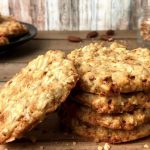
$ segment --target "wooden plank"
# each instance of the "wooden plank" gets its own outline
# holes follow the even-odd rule
[[[91,3],[93,1],[89,0],[79,0],[79,30],[91,30],[91,21],[92,23],[91,16],[92,18],[91,12],[92,14],[91,9],[92,6]],[[95,23],[96,25],[96,22]]]
[[[10,14],[14,16],[19,20],[27,22],[32,23],[40,30],[94,30],[115,29],[134,29],[137,24],[137,16],[138,16],[142,6],[142,0],[109,0],[105,1],[101,0],[75,0],[77,1],[71,0],[20,0],[0,0],[0,12],[5,15],[9,15]]]
[[[71,15],[70,17],[71,11],[71,6],[70,8],[71,4],[71,0],[59,0],[59,4],[58,2],[59,6],[60,14],[59,13],[60,17],[59,20],[60,18],[60,30],[71,30]]]
[[[91,20],[92,18],[91,23],[91,30],[102,30],[102,29],[104,30],[111,29],[111,17],[112,19],[111,10],[111,0],[104,1],[102,0],[94,0],[96,1],[91,1],[92,6],[91,10],[92,14]]]
[[[142,10],[142,0],[131,0],[131,4],[130,17],[129,25],[129,29],[137,29],[138,21],[139,16],[141,16]]]
[[[45,0],[37,0],[39,1],[35,0],[30,0],[30,4],[31,2],[30,6],[30,10],[31,14],[32,22],[37,28],[38,26],[38,30],[44,30],[45,28],[45,11],[46,11],[45,7],[44,3],[45,5]]]
[[[9,0],[0,0],[0,13],[7,16],[10,15],[9,8]]]
[[[45,0],[45,10],[46,8],[45,13],[45,30],[60,30],[60,26],[59,15],[60,14],[59,7],[58,2],[59,4],[59,0]]]
[[[73,1],[75,0],[61,0],[61,1],[59,0],[59,4],[58,2],[59,8],[59,24],[60,30],[78,30],[79,28],[79,0]]]
[[[17,143],[8,144],[6,145],[2,145],[0,146],[0,150],[5,150],[7,148],[9,150],[41,150],[98,150],[98,146],[104,146],[104,143],[85,142],[78,142],[77,141],[75,145],[74,143],[76,142],[73,141],[63,142],[64,141],[60,142],[38,142],[33,144],[33,143],[26,142],[17,144]],[[144,148],[144,144],[149,144],[150,141],[146,140],[148,141],[144,143],[129,144],[125,144],[111,145],[110,143],[111,149],[112,150],[120,150],[118,149],[125,150],[146,150],[146,148]],[[147,150],[149,150],[148,147]]]
[[[71,30],[79,30],[79,0],[71,0],[71,11],[70,15],[71,21]]]
[[[10,14],[12,15],[18,20],[25,22],[32,23],[31,13],[30,10],[31,10],[30,7],[31,5],[30,0],[20,0],[22,1],[16,0],[9,0],[9,2]]]
[[[68,53],[72,50],[82,47],[92,42],[100,42],[100,40],[85,40],[79,43],[73,43],[66,40],[33,40],[25,44],[20,47],[12,48],[10,53],[9,53],[5,55],[0,56],[0,61],[1,65],[3,63],[26,63],[30,61],[34,58],[41,54],[43,54],[47,52],[47,51],[51,49],[56,50],[63,50],[67,53]],[[129,48],[134,48],[138,47],[138,44],[136,40],[126,40],[127,44]]]
[[[125,1],[127,0],[112,0],[111,3],[111,23],[112,29],[119,29],[123,30],[129,27],[130,10],[130,6],[131,0]]]
[[[7,81],[11,78],[17,73],[24,67],[25,67],[27,63],[16,63],[18,64],[14,63],[2,63],[4,64],[0,64],[0,74],[1,78],[0,76],[0,81]]]
[[[35,39],[54,39],[52,40],[57,39],[67,39],[69,35],[72,35],[81,37],[82,39],[86,39],[87,32],[88,33],[90,32],[88,31],[39,31]],[[138,31],[132,30],[124,30],[120,31],[119,30],[115,31],[115,33],[114,38],[119,39],[136,39],[137,37],[136,32]],[[99,35],[99,36],[104,34],[107,32],[105,31],[98,31]]]

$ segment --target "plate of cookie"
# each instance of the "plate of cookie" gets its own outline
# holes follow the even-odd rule
[[[0,54],[4,53],[10,50],[10,48],[18,46],[30,40],[35,37],[37,33],[37,29],[33,25],[26,23],[18,21],[13,18],[8,16],[8,17],[0,15]]]

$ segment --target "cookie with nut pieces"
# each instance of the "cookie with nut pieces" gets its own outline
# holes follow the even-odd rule
[[[65,57],[65,53],[61,51],[57,50],[49,50],[45,55],[41,55],[32,61],[23,69],[17,74],[1,88],[0,95],[0,143],[5,143],[13,141],[16,139],[21,137],[26,131],[30,130],[39,123],[43,121],[47,113],[54,111],[61,103],[65,101],[70,92],[75,85],[78,79],[78,75],[74,66],[72,62]]]
[[[100,126],[105,127],[111,129],[131,130],[135,129],[137,127],[138,127],[143,124],[148,123],[150,122],[150,109],[137,109],[131,112],[111,114],[106,114],[98,113],[88,107],[86,107],[82,105],[76,104],[78,103],[71,101],[69,98],[63,105],[61,109],[62,109],[62,113],[65,112],[71,115],[81,121],[87,124],[95,126]]]
[[[97,94],[112,95],[117,95],[120,93],[126,93],[140,91],[149,91],[150,89],[150,50],[142,48],[133,50],[128,50],[123,46],[119,44],[113,42],[110,46],[106,47],[101,45],[101,44],[96,43],[92,43],[82,48],[78,49],[77,49],[71,52],[68,56],[69,59],[73,61],[80,77],[80,79],[78,83],[78,88],[84,91]]]

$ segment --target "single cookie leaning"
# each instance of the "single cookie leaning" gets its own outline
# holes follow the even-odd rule
[[[87,124],[96,126],[100,126],[112,129],[113,129],[132,130],[137,127],[143,124],[150,122],[150,109],[138,109],[132,112],[132,113],[114,114],[100,114],[95,112],[91,109],[90,108],[79,105],[74,102],[70,101],[67,102],[66,101],[62,108],[64,112],[67,111],[68,111],[69,114],[81,121]]]
[[[110,97],[110,96],[99,95],[83,92],[72,92],[71,96],[70,94],[70,99],[74,100],[75,101],[91,108],[98,113],[115,113],[130,112],[137,108],[143,108],[150,109],[150,93],[139,92],[126,94],[122,94]]]
[[[116,95],[119,93],[125,93],[139,91],[146,91],[150,90],[150,67],[146,64],[150,64],[150,53],[149,49],[144,49],[145,53],[149,54],[146,57],[146,60],[143,55],[143,51],[141,51],[141,49],[132,50],[130,51],[125,48],[113,43],[110,47],[103,47],[99,44],[95,43],[96,44],[91,44],[79,49],[72,51],[68,56],[69,59],[73,61],[80,77],[80,79],[78,83],[78,88],[79,88],[84,91],[93,93],[98,94],[112,95]],[[137,53],[139,57],[137,59]]]
[[[121,143],[136,140],[141,138],[146,137],[150,135],[150,124],[145,124],[141,126],[136,128],[133,130],[128,131],[122,130],[115,130],[109,129],[99,126],[90,126],[83,123],[74,118],[68,118],[70,119],[63,120],[62,123],[71,129],[75,134],[88,138],[97,142],[101,142],[101,141],[105,142],[114,143]]]
[[[73,63],[65,58],[65,53],[61,51],[55,50],[57,51],[49,51],[44,55],[38,57],[29,63],[27,67],[26,67],[19,73],[15,76],[8,82],[7,82],[3,88],[0,92],[0,113],[1,111],[0,118],[0,143],[6,143],[14,140],[21,137],[23,133],[31,129],[37,124],[43,120],[46,114],[55,110],[66,98],[72,89],[75,85],[78,78],[78,76],[74,67]]]

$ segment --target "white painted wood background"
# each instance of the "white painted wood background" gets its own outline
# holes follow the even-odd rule
[[[7,15],[13,15],[19,20],[30,23],[34,24],[39,30],[95,30],[116,29],[135,29],[137,24],[137,17],[139,16],[142,6],[144,0],[0,0],[0,13]]]

